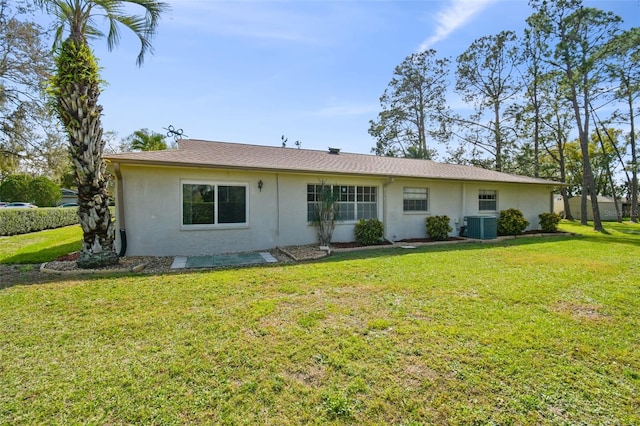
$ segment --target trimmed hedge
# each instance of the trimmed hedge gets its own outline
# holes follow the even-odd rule
[[[8,209],[0,208],[0,236],[5,236],[22,234],[73,225],[79,223],[77,208],[49,208],[27,209]]]

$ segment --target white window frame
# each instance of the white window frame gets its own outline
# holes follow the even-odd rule
[[[480,189],[478,192],[478,211],[481,212],[497,212],[498,210],[498,191],[493,189]],[[495,208],[493,209],[481,209],[481,202],[485,201],[485,202],[489,200],[485,199],[481,199],[481,196],[486,195],[492,195],[489,193],[493,193],[493,196],[495,204]]]
[[[208,180],[180,180],[180,224],[182,230],[196,230],[219,229],[240,229],[249,227],[250,201],[249,183],[245,182]],[[208,185],[214,187],[215,195],[214,224],[184,224],[184,185]],[[245,187],[245,222],[231,223],[218,223],[219,217],[219,202],[218,200],[219,194],[218,186]]]
[[[404,214],[424,214],[430,212],[430,191],[428,187],[403,187],[403,192],[402,205]],[[421,190],[425,190],[426,200],[426,210],[420,210],[416,209],[406,210],[405,207],[405,202],[406,200],[405,196],[408,190],[410,191]],[[417,192],[412,192],[415,194]]]
[[[375,185],[339,184],[327,185],[339,190],[342,198],[342,193],[341,188],[346,187],[353,187],[353,201],[342,201],[340,198],[335,204],[353,204],[354,212],[354,219],[336,219],[337,223],[349,224],[358,222],[358,204],[371,204],[375,203],[375,218],[379,218],[379,202],[380,192],[379,187]],[[375,188],[375,202],[367,201],[358,201],[358,196],[362,195],[363,199],[368,196],[370,198],[372,193],[364,194],[364,189],[361,195],[357,192],[359,188],[366,188]],[[308,183],[306,187],[307,201],[307,212],[306,210],[308,224],[312,222],[309,219],[309,204],[311,203],[308,199],[309,190],[308,189],[309,186],[319,186],[319,184]]]

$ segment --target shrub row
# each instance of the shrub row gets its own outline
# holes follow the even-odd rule
[[[22,234],[77,224],[79,223],[78,213],[76,208],[51,208],[29,209],[4,209],[0,208],[0,236],[4,236]]]
[[[519,235],[526,229],[529,223],[520,210],[512,208],[507,210],[500,211],[500,215],[497,221],[497,228],[498,235]],[[355,236],[358,243],[365,245],[371,245],[379,243],[383,238],[383,223],[376,219],[360,220],[355,226]],[[450,218],[445,215],[440,216],[431,216],[426,218],[426,229],[428,237],[434,240],[446,240],[452,230],[450,223]],[[543,213],[539,215],[540,222],[540,226],[543,232],[556,232],[559,223],[561,219],[556,213]]]
[[[519,235],[525,230],[529,223],[524,217],[520,210],[511,208],[511,209],[501,211],[497,222],[498,228],[498,235]],[[555,213],[542,213],[538,216],[541,230],[544,232],[557,232],[559,223],[562,217]]]

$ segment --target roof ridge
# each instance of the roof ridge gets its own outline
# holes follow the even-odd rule
[[[283,149],[291,151],[311,152],[326,153],[330,152],[328,146],[327,150],[292,147],[287,147],[267,145],[261,145],[253,143],[218,141],[198,139],[180,139],[178,144],[182,141],[187,143],[192,142],[206,144],[210,143],[252,147],[268,149]],[[441,164],[448,164],[446,163],[440,163],[436,161],[428,159],[418,159],[403,157],[380,156],[372,154],[368,154],[345,151],[341,147],[338,155],[364,156],[367,157],[391,158],[407,160],[426,161]]]
[[[341,152],[333,155],[328,151],[229,142],[211,141],[196,139],[183,139],[178,142],[178,149],[148,152],[136,152],[105,155],[106,159],[113,162],[146,164],[164,166],[201,167],[228,169],[279,171],[294,173],[338,174],[343,175],[455,180],[460,181],[473,181],[562,185],[554,181],[485,169],[471,165],[442,163],[434,161],[399,157],[386,157],[369,154]]]

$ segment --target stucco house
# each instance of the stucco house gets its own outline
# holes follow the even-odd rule
[[[317,242],[316,228],[312,225],[313,207],[321,183],[338,186],[340,193],[339,207],[340,215],[333,237],[334,242],[354,240],[354,225],[358,219],[377,218],[383,222],[385,238],[392,241],[426,236],[425,218],[430,215],[449,215],[456,235],[466,215],[497,215],[501,209],[514,208],[521,210],[533,229],[539,228],[538,214],[553,211],[552,191],[559,185],[552,181],[502,173],[469,166],[445,164],[431,161],[346,153],[336,149],[325,151],[194,140],[179,140],[177,149],[161,151],[112,154],[105,157],[116,180],[116,222],[121,232],[117,242],[121,247],[126,234],[126,255],[187,256],[270,249],[277,246],[312,244]]]
[[[70,203],[77,203],[78,201],[78,193],[77,191],[65,188],[61,188],[62,197],[59,203],[59,204]]]

